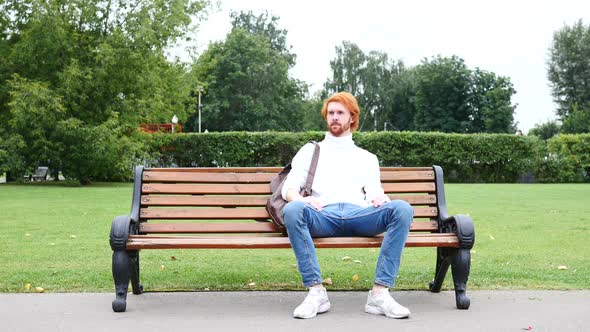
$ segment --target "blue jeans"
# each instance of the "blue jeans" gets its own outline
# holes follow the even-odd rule
[[[300,201],[289,202],[284,209],[284,222],[288,233],[289,239],[297,260],[299,270],[305,287],[323,283],[312,237],[336,237],[373,236],[385,233],[377,263],[374,283],[389,287],[393,287],[399,268],[401,256],[413,218],[413,208],[407,202],[400,200],[395,200],[386,203],[377,208],[371,206],[366,208],[347,203],[333,204],[323,207],[322,211],[317,211],[310,205]]]

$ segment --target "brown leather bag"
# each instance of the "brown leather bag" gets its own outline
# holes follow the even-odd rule
[[[285,236],[287,232],[284,224],[283,215],[283,209],[287,202],[282,198],[281,191],[285,180],[291,169],[291,164],[288,164],[270,181],[270,188],[272,193],[266,204],[266,209],[271,217],[272,222]],[[311,189],[317,166],[319,156],[320,148],[317,142],[311,141],[315,146],[314,152],[306,181],[305,187],[301,189],[300,194],[305,197],[311,195]]]

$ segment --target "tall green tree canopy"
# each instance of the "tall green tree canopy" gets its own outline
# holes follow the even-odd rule
[[[380,128],[385,128],[401,130],[413,130],[413,87],[412,74],[407,70],[402,61],[393,61],[389,59],[388,55],[382,52],[372,51],[366,54],[355,44],[347,41],[336,47],[336,57],[329,63],[332,70],[332,78],[325,81],[323,93],[324,97],[339,91],[347,91],[356,96],[362,110],[360,119],[359,130],[376,130]]]
[[[549,49],[548,70],[548,76],[554,101],[557,105],[556,113],[563,124],[562,130],[567,133],[590,132],[590,25],[585,25],[580,19],[572,26],[565,26],[554,33],[552,43]]]
[[[509,79],[478,68],[472,70],[467,67],[463,59],[456,56],[448,57],[435,56],[431,60],[426,59],[416,67],[416,115],[414,122],[417,130],[468,133],[484,132],[495,133],[513,133],[515,128],[513,115],[516,107],[511,103],[511,98],[515,91]]]
[[[290,53],[285,43],[286,31],[280,29],[276,26],[278,18],[263,14],[256,16],[250,13],[233,14],[233,27],[224,41],[212,43],[193,65],[192,73],[205,87],[204,105],[202,115],[202,128],[212,131],[256,131],[273,130],[292,131],[301,130],[303,122],[302,116],[303,98],[307,88],[303,83],[290,77],[289,70],[294,63],[294,55]],[[193,117],[192,122],[198,120]]]
[[[336,57],[330,63],[333,77],[324,84],[323,97],[338,91],[349,91],[356,96],[362,109],[360,125],[361,130],[412,130],[468,133],[479,132],[514,133],[514,116],[515,107],[510,100],[515,92],[509,79],[477,68],[473,70],[469,69],[459,57],[445,57],[439,56],[423,60],[421,64],[412,68],[407,68],[402,61],[391,61],[385,53],[373,51],[366,54],[355,44],[345,41],[341,46],[336,46]]]
[[[157,0],[0,0],[0,124],[40,121],[28,104],[36,100],[45,105],[38,112],[54,113],[60,110],[55,127],[68,123],[70,128],[99,128],[104,134],[113,129],[113,137],[133,135],[141,122],[169,122],[174,113],[182,120],[187,118],[189,109],[185,106],[190,102],[190,85],[185,83],[186,73],[182,64],[168,61],[165,55],[166,48],[187,35],[195,25],[197,18],[205,12],[208,1],[182,0],[161,1]],[[66,150],[50,158],[45,154],[31,154],[35,150],[23,150],[9,145],[6,149],[12,157],[3,167],[17,173],[51,162],[66,169],[61,161],[70,156]],[[60,146],[62,136],[50,135],[50,130],[42,126],[0,125],[0,134],[4,143],[19,137],[28,142],[31,137],[43,137],[54,146]],[[27,92],[41,87],[40,93],[35,100]],[[86,136],[83,130],[73,131]],[[92,142],[79,139],[80,144]],[[69,164],[67,169],[76,168]],[[34,131],[48,131],[42,134]]]

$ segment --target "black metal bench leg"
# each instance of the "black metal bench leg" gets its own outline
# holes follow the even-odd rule
[[[126,309],[126,300],[130,277],[130,260],[129,253],[125,250],[117,250],[113,252],[112,261],[112,270],[116,293],[116,299],[112,303],[113,312],[124,312]]]
[[[131,260],[131,264],[130,269],[131,274],[130,276],[133,293],[134,294],[138,295],[143,293],[143,286],[140,282],[140,274],[139,257],[139,253],[138,249],[133,251],[129,251],[129,255]]]
[[[455,290],[456,304],[458,309],[468,309],[470,305],[470,300],[466,294],[466,286],[468,279],[470,271],[470,266],[471,260],[470,253],[470,249],[458,249],[456,253],[452,258],[452,272]]]
[[[437,248],[437,258],[435,271],[435,275],[434,279],[430,282],[429,287],[430,291],[436,293],[440,292],[441,288],[451,262],[451,254],[449,253],[449,249],[445,248]]]

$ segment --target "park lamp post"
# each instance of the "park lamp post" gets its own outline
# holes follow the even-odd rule
[[[176,115],[174,114],[171,120],[172,124],[172,127],[171,130],[173,134],[175,132],[175,128],[178,122],[178,119]]]
[[[198,106],[198,132],[201,133],[201,113],[202,109],[201,96],[204,88],[202,87],[204,86],[199,86],[197,87],[198,91]]]

